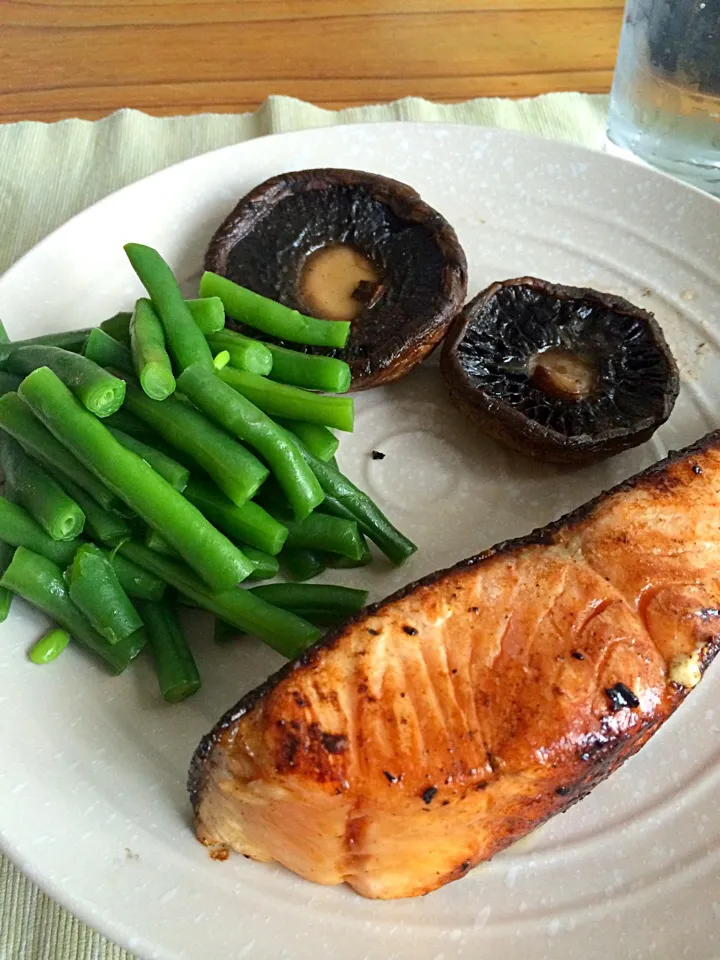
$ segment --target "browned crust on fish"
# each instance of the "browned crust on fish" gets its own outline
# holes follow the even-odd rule
[[[284,665],[264,682],[249,692],[223,714],[211,731],[203,737],[192,759],[188,779],[188,789],[195,809],[202,789],[204,761],[221,731],[234,723],[250,710],[281,681],[288,677],[299,668],[311,665],[324,649],[334,646],[349,627],[372,615],[380,614],[384,608],[422,587],[431,585],[450,574],[477,565],[496,555],[532,545],[549,543],[556,532],[562,528],[578,524],[590,515],[597,506],[610,496],[648,483],[666,487],[671,483],[665,475],[666,468],[672,464],[720,444],[720,429],[708,434],[691,445],[678,451],[670,451],[666,457],[639,473],[623,481],[562,517],[524,536],[503,541],[480,553],[412,582],[355,615],[342,624],[330,629],[323,638],[294,660]]]
[[[685,698],[689,687],[670,680],[670,663],[675,655],[696,656],[698,671],[704,671],[718,651],[720,585],[692,572],[694,543],[682,541],[652,584],[652,561],[647,565],[648,586],[636,589],[637,569],[627,569],[628,595],[622,595],[623,563],[634,555],[622,519],[645,509],[674,510],[681,519],[701,509],[704,495],[714,510],[720,508],[720,430],[619,485],[556,522],[413,583],[350,620],[238,702],[203,739],[193,759],[189,781],[199,837],[212,847],[232,844],[204,822],[203,803],[225,782],[223,802],[244,804],[242,783],[235,792],[232,769],[220,770],[249,736],[260,759],[247,778],[283,795],[278,804],[319,804],[344,836],[338,848],[345,851],[342,869],[303,864],[301,852],[289,857],[286,865],[320,882],[348,882],[367,897],[417,896],[458,877],[579,800],[641,747]],[[460,609],[478,582],[505,586],[522,577],[531,587],[505,606],[518,619],[517,638],[503,636],[496,672],[470,671],[480,685],[471,690],[475,711],[484,704],[488,714],[452,726],[454,677],[463,661],[451,668],[453,637],[442,649],[447,662],[426,661],[438,653],[430,642],[420,657],[432,680],[420,692],[441,699],[445,728],[430,735],[409,711],[415,693],[412,682],[385,680],[380,692],[372,674],[378,634],[385,632],[389,659],[398,643],[414,644],[415,636],[397,637],[409,617],[416,616],[421,641],[457,614],[461,631],[464,614],[491,615],[493,607]],[[416,822],[425,824],[431,861],[395,878],[377,851],[393,842],[393,830],[411,851]],[[559,602],[548,611],[556,620],[557,643],[551,638],[537,654],[524,646],[523,627],[538,622],[531,603],[542,603],[546,588]],[[455,827],[480,817],[482,839]],[[250,852],[259,859],[283,859],[282,853],[259,846]],[[426,738],[425,746],[408,749],[408,730]],[[350,715],[340,700],[349,696],[352,704],[350,726],[330,720]],[[562,593],[566,581],[578,594],[578,607]],[[586,638],[586,652],[571,646],[574,635]],[[339,663],[347,683],[332,682]],[[507,677],[507,702],[503,698],[502,678]],[[548,681],[532,686],[537,673]],[[427,699],[414,712],[422,718]]]

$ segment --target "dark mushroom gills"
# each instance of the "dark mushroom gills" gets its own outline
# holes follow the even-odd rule
[[[551,462],[580,463],[602,459],[646,441],[670,415],[679,390],[678,369],[655,317],[619,297],[588,289],[561,286],[526,277],[493,284],[467,304],[452,325],[442,349],[441,369],[452,399],[486,433],[522,453]]]

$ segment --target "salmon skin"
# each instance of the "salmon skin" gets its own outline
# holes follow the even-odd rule
[[[585,795],[643,745],[680,704],[717,653],[720,618],[720,430],[526,538],[507,542],[411,585],[341,626],[242,700],[203,739],[192,762],[189,781],[198,838],[222,859],[231,848],[259,861],[276,861],[303,877],[324,884],[347,883],[366,898],[395,898],[422,895],[462,876]]]

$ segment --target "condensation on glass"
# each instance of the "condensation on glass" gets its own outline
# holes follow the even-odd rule
[[[627,0],[611,98],[608,135],[612,143],[628,149],[649,163],[720,196],[720,0]]]

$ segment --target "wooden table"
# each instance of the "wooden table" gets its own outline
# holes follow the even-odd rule
[[[293,95],[330,108],[384,101],[412,94],[447,103],[485,95],[526,96],[554,90],[608,91],[622,16],[622,0],[233,0],[123,0],[0,0],[0,122],[24,119],[56,120],[70,116],[96,118],[121,107],[135,107],[153,114],[244,111],[255,108],[270,93]]]

